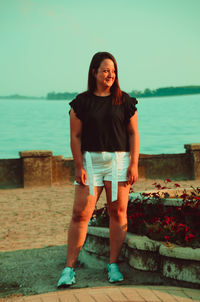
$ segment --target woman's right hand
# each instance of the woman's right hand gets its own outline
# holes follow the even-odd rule
[[[87,174],[84,168],[76,168],[75,175],[75,179],[78,184],[82,185],[86,185]]]

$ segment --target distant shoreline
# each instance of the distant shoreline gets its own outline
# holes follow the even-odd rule
[[[0,99],[32,99],[39,100],[43,99],[46,100],[46,97],[40,96],[42,97],[28,96],[14,95],[11,95],[7,96],[0,96]]]
[[[173,96],[189,95],[200,94],[200,86],[181,86],[179,87],[169,87],[159,88],[154,90],[146,89],[144,91],[132,90],[129,94],[131,97],[142,98],[156,97]],[[79,92],[72,92],[74,93],[68,92],[61,93],[49,92],[45,97],[43,96],[39,97],[31,96],[24,96],[17,94],[6,96],[0,96],[0,99],[22,99],[49,100],[70,100],[76,97],[78,93]]]

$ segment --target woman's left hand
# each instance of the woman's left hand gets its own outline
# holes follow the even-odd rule
[[[132,184],[136,182],[138,178],[138,165],[129,165],[129,166],[127,170],[127,183],[132,185]]]

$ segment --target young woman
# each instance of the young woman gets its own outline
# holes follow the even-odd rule
[[[108,278],[109,282],[123,281],[123,276],[118,267],[117,262],[120,251],[126,235],[127,227],[127,212],[128,196],[130,187],[138,178],[139,141],[137,111],[135,105],[138,103],[136,99],[121,91],[119,86],[117,64],[115,59],[109,52],[98,52],[93,57],[90,65],[88,79],[88,90],[78,95],[70,104],[71,108],[70,115],[71,143],[71,148],[76,168],[75,177],[75,197],[72,217],[68,235],[68,246],[66,267],[63,270],[57,285],[59,287],[64,287],[75,283],[75,273],[74,269],[77,258],[86,238],[88,223],[95,208],[96,203],[104,187],[106,191],[107,203],[110,220],[110,262],[108,265]]]

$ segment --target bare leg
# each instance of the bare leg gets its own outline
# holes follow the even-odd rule
[[[88,223],[94,210],[96,203],[102,191],[103,187],[95,187],[95,196],[89,195],[89,187],[87,186],[75,185],[75,197],[73,210],[72,217],[68,233],[67,261],[66,266],[74,267],[80,251],[84,243],[86,236],[88,227]]]
[[[126,236],[127,230],[127,214],[128,196],[130,188],[130,184],[128,186],[126,182],[119,182],[118,185],[118,198],[115,202],[111,202],[111,183],[110,181],[106,181],[104,182],[105,186],[107,199],[109,216],[110,216],[110,263],[116,263],[118,259],[122,245]]]

